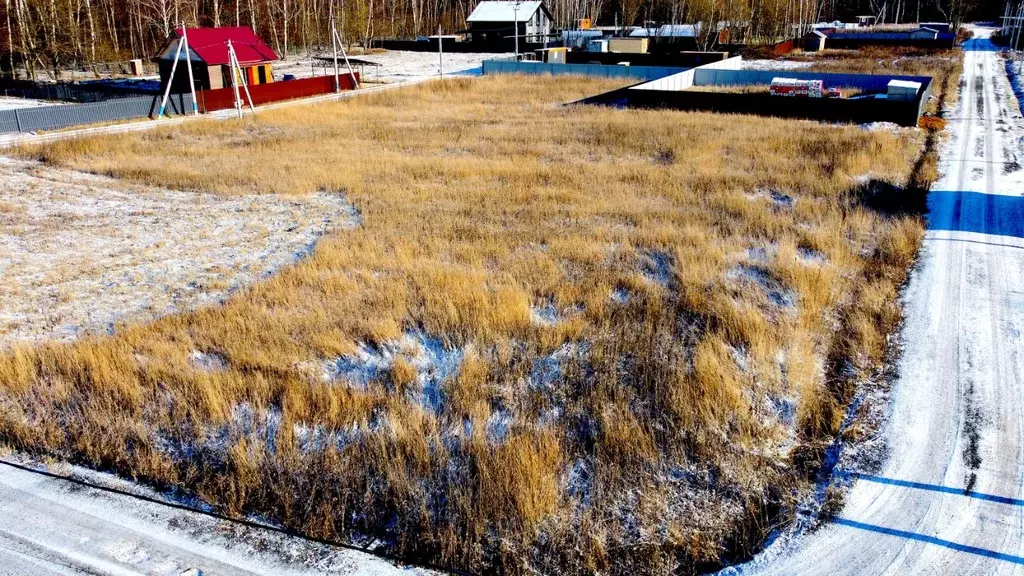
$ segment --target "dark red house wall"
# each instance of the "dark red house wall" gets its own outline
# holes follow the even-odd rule
[[[330,93],[334,91],[334,75],[275,82],[267,84],[249,86],[249,92],[255,105]],[[233,108],[235,99],[233,87],[219,89],[198,91],[197,96],[199,109],[203,112],[209,112]],[[339,76],[340,89],[345,90],[353,89],[352,78],[347,73]],[[239,92],[245,106],[249,105],[244,89],[239,86]]]

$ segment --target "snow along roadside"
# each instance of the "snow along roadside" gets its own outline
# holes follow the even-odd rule
[[[855,480],[839,516],[811,534],[787,533],[751,562],[722,572],[734,574],[1014,574],[1024,565],[1024,404],[1024,301],[1018,289],[1024,282],[1024,230],[1018,217],[1024,207],[1023,171],[1018,161],[1024,122],[1006,76],[1003,61],[988,39],[993,29],[979,28],[965,47],[963,92],[949,125],[950,136],[941,154],[942,177],[929,196],[929,225],[920,260],[904,296],[905,319],[899,375],[892,388],[892,412],[885,435],[888,457],[878,471],[845,470]]]
[[[0,572],[28,576],[44,576],[74,574],[144,574],[174,576],[248,575],[299,576],[322,574],[353,576],[425,576],[436,573],[429,570],[400,566],[366,552],[314,542],[273,531],[240,524],[38,474],[0,464]],[[112,476],[77,467],[64,467],[61,472],[101,485],[159,500],[159,495]]]

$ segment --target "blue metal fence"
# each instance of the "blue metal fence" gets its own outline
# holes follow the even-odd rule
[[[688,70],[690,68],[678,67],[637,66],[585,64],[567,64],[491,59],[482,61],[483,74],[521,74],[554,75],[566,74],[616,78],[627,78],[647,81],[657,79]]]
[[[914,34],[907,32],[830,32],[826,34],[828,39],[845,40],[874,41],[927,40],[954,40],[956,35],[952,33],[939,32],[935,35],[927,34]]]
[[[157,96],[143,96],[131,98],[118,98],[101,102],[48,106],[0,111],[0,133],[17,132],[32,132],[40,130],[55,130],[80,125],[126,120],[155,116],[161,99]],[[191,112],[192,108],[192,99],[190,94],[173,95],[164,113],[174,115]]]

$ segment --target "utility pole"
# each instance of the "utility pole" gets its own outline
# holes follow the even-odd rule
[[[231,40],[227,40],[227,44],[229,53],[229,65],[231,72],[231,77],[235,100],[235,107],[238,117],[242,118],[242,103],[238,87],[238,84],[241,78],[241,70],[235,68],[235,62],[234,53]]]
[[[519,60],[518,37],[518,11],[520,3],[518,0],[513,4],[514,20],[514,32],[515,54],[515,60],[518,61]]]
[[[1011,17],[1003,22],[1008,23],[1012,26],[1010,33],[1008,48],[1015,52],[1015,57],[1017,56],[1016,53],[1019,47],[1019,41],[1021,33],[1022,21],[1021,16],[1024,15],[1024,1],[1018,4],[1016,11],[1010,12]]]
[[[194,79],[190,54],[190,48],[187,37],[187,31],[183,22],[182,25],[182,40],[184,43],[184,48],[188,73],[190,91],[192,98],[193,115],[198,115],[198,105],[196,95]]]
[[[333,9],[333,0],[330,3],[329,17],[331,24],[332,48],[333,53],[334,75],[334,87],[335,93],[340,92],[339,66],[338,61],[338,50],[337,37]]]
[[[354,73],[354,71],[348,58],[344,47],[344,43],[336,28],[333,28],[333,34],[337,41],[337,45],[340,49],[353,84],[353,89],[359,88],[359,82]]]
[[[165,109],[169,96],[172,84],[175,77],[176,69],[185,40],[183,36],[178,42],[171,68],[170,73],[158,113],[157,120],[163,117]]]
[[[1024,28],[1024,2],[1022,2],[1018,5],[1018,9],[1015,21],[1014,20],[1015,39],[1013,47],[1013,51],[1019,51],[1020,37],[1022,32],[1022,28]]]
[[[1018,6],[1017,15],[1014,21],[1014,30],[1015,34],[1011,35],[1014,39],[1013,46],[1018,65],[1017,73],[1020,74],[1022,67],[1022,62],[1019,51],[1020,37],[1023,30],[1024,32],[1024,0]]]
[[[254,102],[248,88],[244,73],[233,47],[232,43],[229,39],[227,43],[230,63],[233,71],[237,70],[237,76],[233,73],[232,83],[234,87],[234,91],[236,98],[236,109],[240,119],[242,116],[242,111],[243,103],[240,96],[237,83],[241,82],[243,88],[251,110],[255,112]]]

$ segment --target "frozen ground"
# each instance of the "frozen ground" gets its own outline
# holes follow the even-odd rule
[[[8,110],[43,107],[64,104],[63,102],[59,102],[43,100],[20,98],[8,96],[0,96],[0,111]]]
[[[747,70],[798,70],[812,66],[815,63],[808,61],[797,61],[782,59],[754,59],[748,60],[744,59],[742,62],[742,69]]]
[[[426,576],[430,571],[403,567],[364,552],[314,543],[269,530],[240,525],[194,512],[177,509],[0,465],[0,575],[43,576],[78,574],[143,574],[159,576],[200,576],[258,574],[271,576],[324,574],[354,576]],[[59,472],[100,485],[161,500],[158,495],[110,476],[75,467],[66,467]]]
[[[384,51],[376,53],[353,56],[357,58],[381,64],[381,67],[365,67],[363,77],[368,81],[395,82],[439,75],[439,56],[437,52]],[[482,60],[507,56],[507,54],[481,53],[446,53],[442,55],[445,74],[454,74],[480,68]],[[314,74],[310,58],[298,57],[291,57],[288,61],[276,63],[274,67],[275,75],[292,74],[299,78],[308,77]],[[319,76],[325,74],[325,69],[317,66],[314,73]],[[344,74],[346,69],[342,63],[341,70]],[[333,67],[326,72],[333,73]]]
[[[919,262],[904,296],[905,323],[901,336],[902,354],[890,392],[870,388],[857,402],[870,402],[892,394],[884,409],[870,410],[877,416],[891,415],[877,440],[880,454],[875,466],[858,468],[840,455],[834,482],[853,482],[843,507],[834,518],[812,534],[784,533],[751,563],[724,571],[733,574],[1024,574],[1024,292],[1024,173],[1020,164],[1024,146],[1024,119],[1007,79],[1003,61],[987,38],[993,30],[980,28],[965,46],[964,76],[958,108],[947,113],[950,133],[941,153],[942,177],[929,194],[929,225]]]
[[[103,177],[47,167],[37,163],[0,158],[0,277],[0,349],[17,342],[71,339],[85,332],[110,330],[116,323],[146,319],[221,300],[227,294],[253,282],[307,253],[325,229],[353,226],[358,215],[340,194],[322,193],[293,197],[265,195],[229,196],[182,192],[131,185]]]

